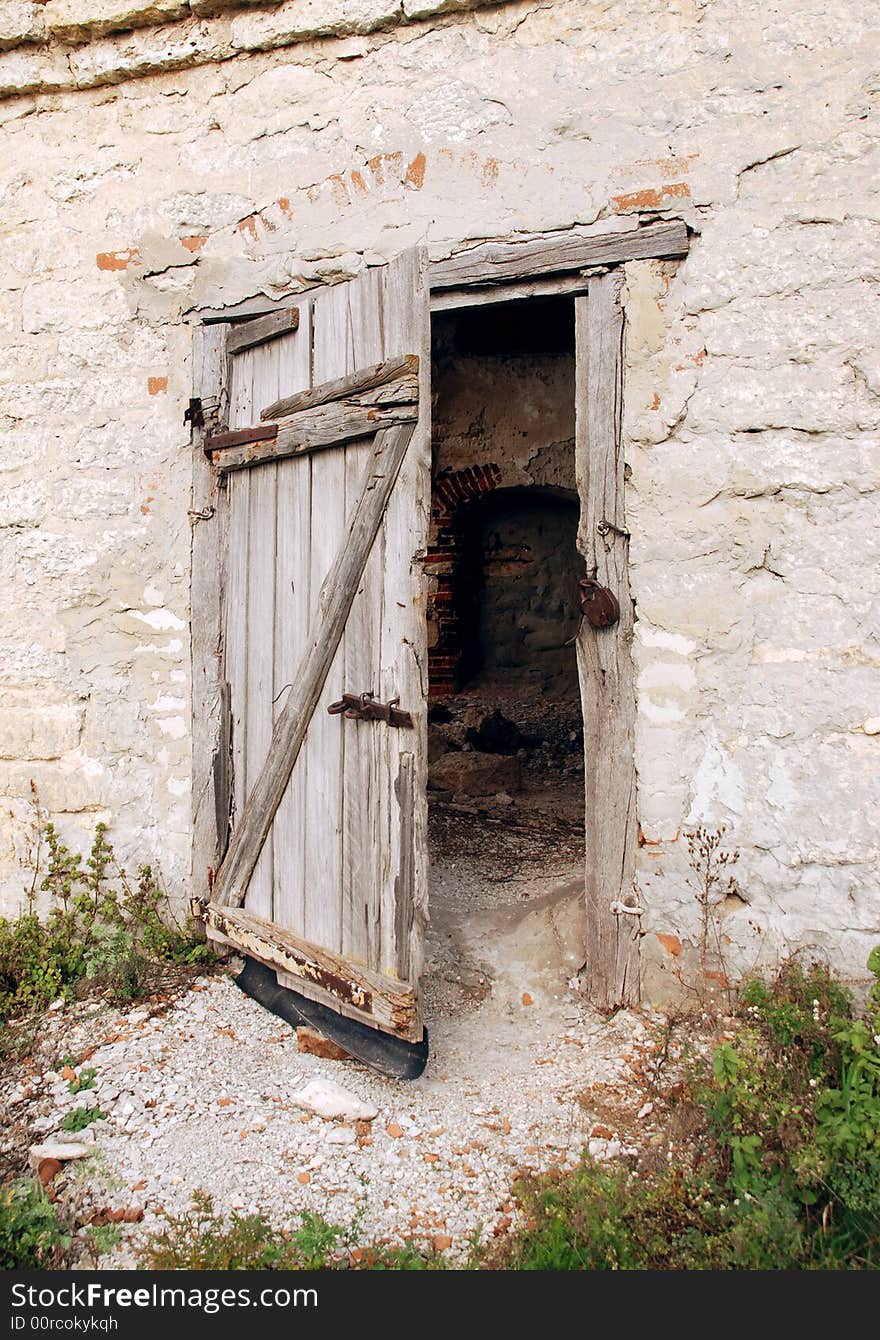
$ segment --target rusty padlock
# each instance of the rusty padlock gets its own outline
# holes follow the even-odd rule
[[[615,596],[608,588],[601,586],[595,579],[585,578],[579,581],[580,594],[579,598],[581,611],[592,627],[599,629],[611,627],[618,622],[620,615],[620,606]]]

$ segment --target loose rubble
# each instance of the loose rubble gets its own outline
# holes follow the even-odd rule
[[[608,1022],[584,1010],[573,991],[528,1008],[518,1001],[500,1010],[491,998],[472,1013],[435,1021],[430,1062],[423,1078],[411,1083],[382,1078],[354,1061],[333,1061],[298,1051],[296,1033],[249,998],[225,975],[201,979],[173,1004],[132,1011],[78,1006],[49,1015],[43,1039],[6,1099],[17,1121],[48,1138],[82,1099],[51,1065],[50,1056],[65,1052],[95,1071],[95,1087],[84,1096],[106,1114],[69,1141],[42,1139],[40,1154],[59,1158],[51,1190],[62,1203],[75,1201],[79,1223],[120,1223],[124,1240],[102,1264],[129,1267],[144,1236],[161,1225],[163,1213],[187,1209],[195,1190],[210,1193],[219,1211],[265,1212],[282,1227],[309,1209],[348,1229],[357,1222],[361,1241],[444,1243],[452,1259],[465,1253],[473,1234],[488,1238],[508,1230],[515,1218],[511,1184],[521,1171],[573,1164],[586,1146],[597,1158],[637,1152],[625,1130],[596,1123],[612,1101],[633,1116],[645,1098],[636,1062],[650,1051],[650,1021],[625,1013]]]
[[[36,1048],[6,1085],[5,1159],[24,1165],[28,1144],[37,1175],[80,1226],[119,1225],[121,1242],[102,1264],[131,1266],[146,1236],[189,1207],[195,1192],[210,1194],[219,1213],[262,1211],[282,1229],[309,1210],[346,1229],[347,1245],[413,1242],[461,1261],[475,1238],[492,1239],[516,1227],[515,1185],[522,1172],[574,1165],[585,1148],[595,1158],[636,1158],[650,1146],[656,1127],[652,1018],[623,1012],[608,1021],[587,1009],[580,989],[583,826],[565,814],[566,785],[557,778],[544,811],[510,803],[501,815],[435,799],[430,811],[431,913],[421,987],[431,1046],[427,1071],[414,1083],[383,1078],[345,1055],[312,1029],[295,1030],[237,989],[233,966],[197,980],[185,992],[120,1010],[94,1001],[46,1012]],[[78,1110],[76,1125],[93,1116],[76,1134],[62,1123]],[[94,1247],[85,1242],[81,1264],[94,1264]]]

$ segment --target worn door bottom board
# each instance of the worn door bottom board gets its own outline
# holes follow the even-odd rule
[[[193,911],[203,919],[209,935],[237,948],[291,979],[284,983],[348,1016],[410,1042],[419,1042],[422,1037],[417,995],[412,986],[371,970],[354,966],[350,962],[242,909],[195,900]]]

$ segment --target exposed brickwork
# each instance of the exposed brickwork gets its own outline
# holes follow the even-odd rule
[[[431,697],[444,696],[457,690],[456,673],[460,658],[459,621],[455,609],[455,577],[461,541],[461,505],[471,502],[498,487],[504,477],[501,467],[493,462],[457,470],[443,470],[435,477],[432,496],[431,539],[425,562],[425,570],[433,580],[428,602],[429,640],[429,683]]]

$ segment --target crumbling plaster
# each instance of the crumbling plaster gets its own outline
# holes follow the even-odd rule
[[[274,7],[0,0],[0,192],[0,576],[0,864],[5,907],[16,906],[23,885],[29,781],[72,835],[104,816],[124,858],[158,860],[175,897],[186,894],[190,834],[188,632],[190,444],[181,417],[191,390],[191,325],[196,310],[338,278],[418,241],[440,254],[459,240],[580,226],[602,230],[664,215],[684,218],[695,232],[687,261],[627,266],[626,436],[638,685],[639,873],[646,986],[655,997],[667,992],[696,919],[681,830],[698,822],[729,824],[747,902],[725,919],[732,963],[772,962],[784,947],[815,947],[855,976],[880,932],[878,884],[878,560],[880,252],[877,12],[866,0],[622,0],[398,5],[293,0]]]

